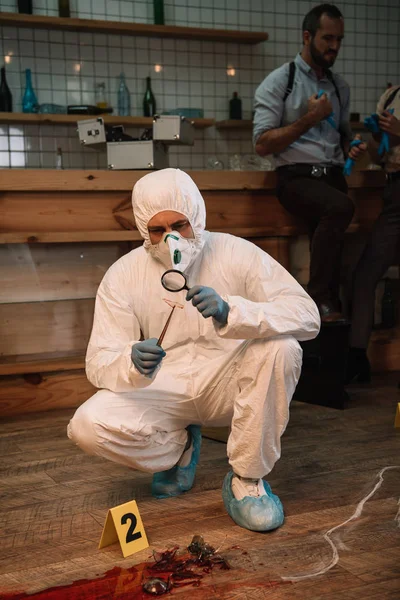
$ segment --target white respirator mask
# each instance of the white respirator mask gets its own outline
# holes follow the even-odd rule
[[[176,231],[173,231],[169,233],[165,233],[159,243],[150,246],[149,250],[152,257],[161,262],[166,269],[175,269],[184,272],[192,263],[199,251],[196,247],[194,238],[186,238]]]

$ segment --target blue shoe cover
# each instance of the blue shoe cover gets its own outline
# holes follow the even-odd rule
[[[263,481],[266,494],[258,498],[247,496],[241,500],[237,500],[232,491],[232,479],[234,474],[231,470],[225,477],[222,490],[222,496],[226,510],[232,519],[240,526],[246,529],[254,531],[267,531],[275,529],[282,525],[284,520],[284,513],[282,504],[279,498],[272,491],[270,486],[267,482]]]
[[[165,498],[177,496],[187,491],[192,488],[194,482],[197,464],[200,456],[201,440],[201,430],[200,426],[194,425],[190,425],[187,429],[191,432],[193,444],[193,450],[191,460],[188,466],[182,467],[176,465],[168,470],[153,474],[152,489],[152,495],[157,498]]]

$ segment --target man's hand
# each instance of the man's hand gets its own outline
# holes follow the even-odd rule
[[[400,137],[400,120],[395,117],[394,115],[387,111],[384,111],[379,117],[379,125],[382,131],[384,131],[396,137]]]
[[[215,319],[222,325],[226,325],[229,311],[229,306],[219,295],[213,288],[198,285],[190,288],[185,299],[189,301],[192,300],[192,303],[202,315],[205,318],[213,317]]]
[[[308,114],[312,120],[315,125],[322,121],[332,113],[333,109],[332,105],[328,98],[325,93],[318,99],[316,94],[310,97],[308,101]]]
[[[161,347],[157,345],[157,338],[150,338],[132,346],[131,357],[133,364],[140,373],[147,376],[152,375],[159,364],[166,355],[165,351]]]
[[[349,150],[348,157],[355,161],[359,159],[365,152],[367,149],[367,144],[364,142],[360,144],[355,146],[354,146]],[[357,140],[361,140],[361,135],[357,134],[354,139]]]

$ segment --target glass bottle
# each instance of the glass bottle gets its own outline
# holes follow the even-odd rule
[[[106,100],[105,83],[106,82],[101,82],[97,84],[96,85],[96,106],[99,108],[103,109],[108,108],[108,104]]]
[[[18,0],[18,12],[21,14],[32,14],[32,0]]]
[[[118,92],[118,112],[119,116],[129,116],[131,113],[130,98],[130,94],[125,81],[125,77],[124,73],[120,73],[120,80]]]
[[[56,168],[57,170],[61,170],[64,168],[63,165],[63,156],[61,147],[59,147],[57,148],[56,161]]]
[[[26,81],[26,85],[24,94],[22,102],[23,112],[26,113],[37,113],[39,109],[38,101],[32,86],[31,73],[31,69],[25,69]]]
[[[154,23],[158,25],[164,25],[164,4],[163,0],[153,0],[154,16]]]
[[[151,87],[151,78],[147,76],[146,81],[146,90],[143,101],[143,112],[144,116],[149,117],[153,117],[156,113],[156,101],[153,93]]]
[[[242,118],[242,104],[241,100],[238,96],[238,92],[234,92],[232,98],[229,103],[229,118],[232,119],[237,120],[241,120]]]
[[[12,112],[12,95],[7,83],[6,78],[5,68],[3,66],[1,69],[0,93],[0,112]]]
[[[69,18],[70,16],[70,7],[69,0],[58,0],[58,7],[59,17],[64,17]]]

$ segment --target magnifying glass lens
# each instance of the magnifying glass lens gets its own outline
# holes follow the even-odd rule
[[[182,272],[175,270],[169,270],[164,273],[161,279],[161,283],[165,289],[171,292],[177,292],[187,288],[187,281],[185,276]]]

